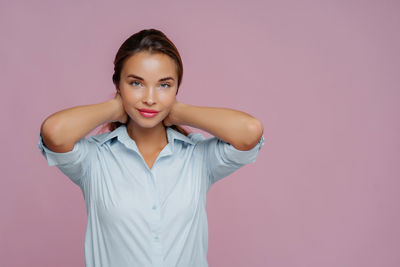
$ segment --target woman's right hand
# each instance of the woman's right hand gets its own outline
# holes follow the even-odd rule
[[[123,106],[122,98],[119,92],[116,92],[116,94],[113,100],[116,103],[117,107],[117,112],[115,117],[116,119],[114,120],[124,124],[128,121],[128,115],[125,110]]]

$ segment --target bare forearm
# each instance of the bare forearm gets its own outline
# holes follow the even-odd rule
[[[236,148],[240,150],[247,150],[252,148],[258,141],[263,133],[263,127],[260,121],[247,113],[227,108],[209,107],[196,106],[183,103],[178,103],[174,109],[174,116],[177,123],[201,129],[223,140],[232,144]]]
[[[105,102],[87,105],[78,106],[59,111],[51,115],[42,123],[41,130],[43,137],[47,143],[52,145],[53,148],[58,148],[63,151],[71,149],[75,143],[77,141],[88,134],[91,131],[98,126],[102,124],[114,121],[117,107],[113,99]]]

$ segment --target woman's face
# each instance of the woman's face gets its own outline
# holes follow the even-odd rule
[[[125,62],[121,74],[119,88],[124,108],[130,118],[131,122],[145,128],[151,128],[162,122],[167,116],[175,102],[177,89],[177,75],[175,62],[168,56],[161,53],[151,54],[147,51],[143,51],[130,56]],[[139,109],[149,109],[159,111],[154,117],[144,117],[139,111]]]

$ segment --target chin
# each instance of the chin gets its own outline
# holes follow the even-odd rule
[[[162,125],[162,121],[158,120],[153,120],[144,118],[134,119],[131,118],[132,122],[131,123],[140,127],[145,128],[153,128],[159,124],[161,123]]]

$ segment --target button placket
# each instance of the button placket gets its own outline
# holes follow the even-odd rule
[[[153,233],[153,240],[156,244],[160,242],[160,235],[159,231],[161,227],[160,222],[161,224],[161,219],[160,217],[161,215],[158,208],[159,198],[157,189],[155,185],[156,184],[155,182],[154,175],[152,171],[150,171],[149,174],[149,178],[153,180],[152,187],[152,198],[153,204],[151,207],[152,211],[154,215],[154,228],[152,229]]]
[[[149,172],[149,177],[153,182],[151,183],[152,193],[152,197],[151,201],[152,205],[150,207],[153,214],[153,219],[152,236],[154,252],[153,261],[153,266],[162,266],[163,262],[163,249],[161,239],[161,231],[160,233],[161,225],[161,215],[159,207],[159,195],[156,184],[157,184],[152,169]]]

